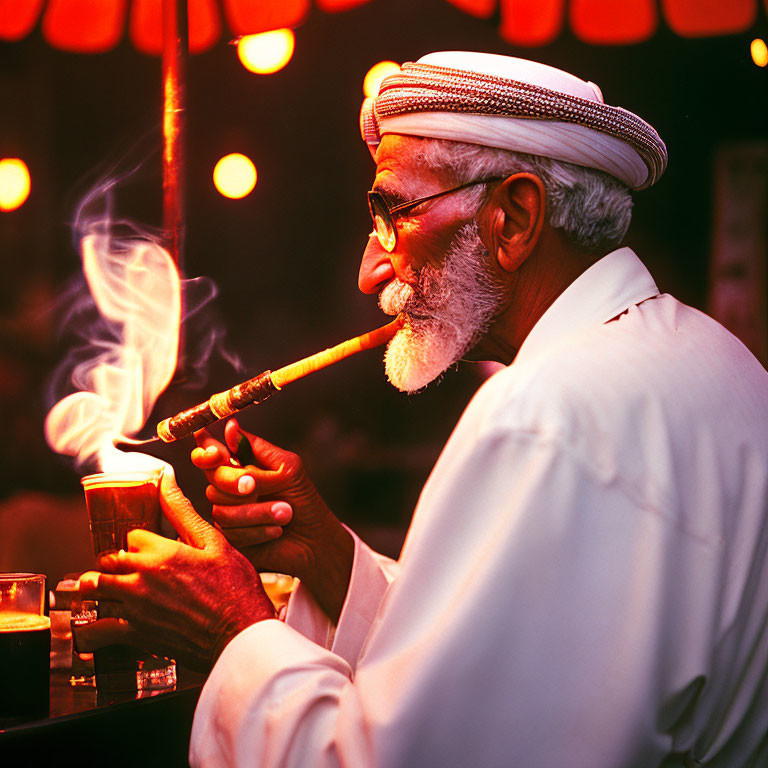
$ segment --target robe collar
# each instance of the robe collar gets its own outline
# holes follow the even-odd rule
[[[605,323],[615,318],[631,307],[660,294],[659,290],[646,267],[629,247],[624,247],[611,252],[592,265],[567,287],[538,320],[524,341],[512,364],[532,358],[547,350],[568,336],[593,326]]]

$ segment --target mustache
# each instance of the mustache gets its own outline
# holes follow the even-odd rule
[[[415,297],[416,291],[413,286],[397,278],[393,278],[382,290],[379,295],[379,306],[384,313],[394,316],[402,312],[407,312]]]
[[[427,316],[441,308],[450,297],[450,291],[441,283],[441,271],[429,265],[421,267],[415,286],[398,278],[393,278],[379,294],[379,306],[386,314],[395,315],[402,313],[412,316]]]

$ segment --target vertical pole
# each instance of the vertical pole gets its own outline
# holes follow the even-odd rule
[[[179,271],[183,277],[184,247],[186,229],[185,182],[186,94],[186,66],[189,53],[187,0],[162,0],[162,21],[163,43],[162,54],[163,102],[163,225],[166,235],[166,245]],[[185,378],[186,360],[183,327],[180,327],[176,379]],[[183,296],[182,297],[182,320],[184,315]]]
[[[189,54],[187,0],[163,0],[162,13],[163,39],[162,62],[164,100],[163,115],[163,224],[166,234],[168,248],[180,271],[182,267],[185,230],[184,156],[186,127],[185,83],[187,58]]]

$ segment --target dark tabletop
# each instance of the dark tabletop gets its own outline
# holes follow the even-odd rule
[[[88,667],[71,666],[71,635],[68,636],[69,613],[52,611],[52,661],[49,717],[0,727],[0,764],[3,768],[38,765],[63,766],[185,766],[194,711],[204,679],[201,674],[179,668],[177,686],[171,690],[144,692],[99,692],[94,684],[88,684]],[[73,685],[71,678],[85,676],[85,684]]]

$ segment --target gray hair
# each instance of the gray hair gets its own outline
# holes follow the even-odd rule
[[[601,171],[539,156],[467,143],[435,139],[422,139],[416,151],[416,158],[432,169],[447,172],[454,177],[457,184],[485,177],[509,175],[518,172],[530,172],[542,180],[546,193],[546,210],[549,225],[561,229],[575,246],[586,253],[602,255],[620,246],[630,224],[633,203],[629,188],[621,181]],[[487,196],[487,187],[469,188],[464,194],[464,203],[474,213]]]

